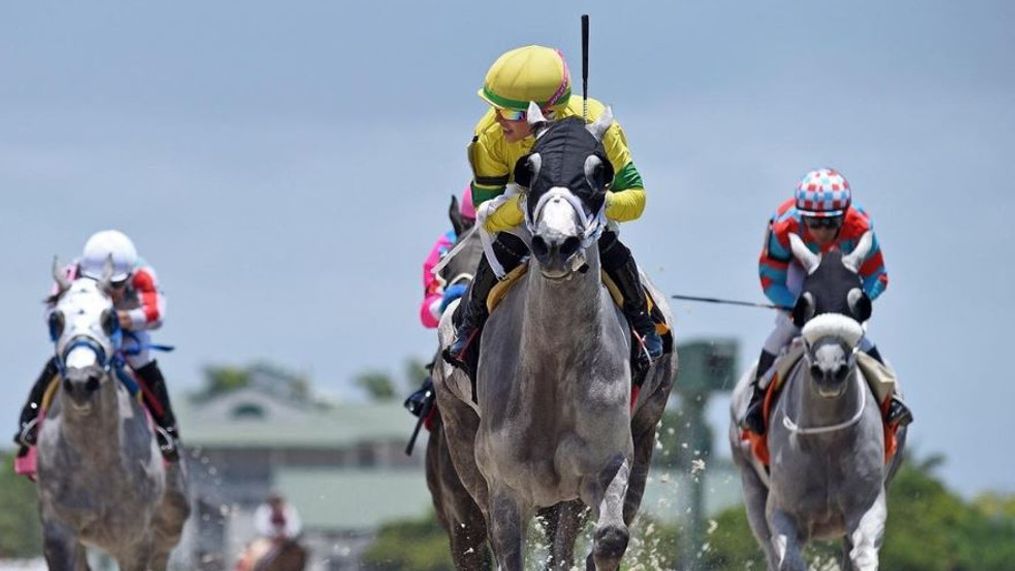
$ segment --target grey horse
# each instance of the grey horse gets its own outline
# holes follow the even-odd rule
[[[452,459],[441,413],[437,412],[434,417],[426,449],[426,479],[438,520],[449,536],[450,550],[455,566],[459,571],[489,569],[492,562],[487,543],[487,530],[482,512],[462,482]],[[482,254],[482,246],[477,233],[469,232],[460,212],[457,200],[453,195],[449,209],[449,218],[459,239],[450,258],[443,261],[440,276],[447,285],[472,282],[472,273]],[[439,349],[434,358],[434,373],[439,375],[441,359]],[[479,420],[471,409],[465,411],[467,421],[475,423]]]
[[[905,428],[899,429],[897,451],[886,466],[882,415],[873,392],[856,361],[862,356],[857,349],[864,333],[861,324],[870,317],[871,303],[863,294],[857,270],[872,244],[870,233],[847,255],[835,250],[823,255],[811,253],[797,236],[790,235],[794,257],[806,271],[801,294],[792,314],[802,329],[803,356],[786,376],[781,395],[773,407],[766,437],[770,455],[769,473],[759,464],[741,437],[737,422],[747,407],[752,370],[739,381],[733,395],[729,436],[734,459],[740,471],[748,517],[754,535],[766,555],[769,569],[804,570],[808,567],[802,556],[802,548],[811,539],[841,539],[843,543],[842,569],[876,570],[887,516],[886,489],[901,459],[905,441]]]
[[[55,261],[53,274],[57,282],[56,306],[50,314],[50,328],[56,339],[56,353],[62,369],[62,380],[47,412],[38,439],[38,489],[46,559],[50,569],[76,571],[87,570],[86,545],[107,551],[124,571],[164,570],[189,514],[183,459],[165,466],[144,408],[114,376],[112,361],[116,351],[117,319],[109,293],[109,274],[102,280],[79,278],[71,282],[61,274]]]
[[[589,507],[595,523],[593,550],[586,563],[589,569],[617,570],[630,538],[628,528],[641,502],[657,425],[672,386],[676,364],[671,348],[651,367],[636,403],[631,407],[630,329],[601,280],[596,229],[603,222],[598,210],[563,186],[539,189],[534,184],[527,195],[526,217],[534,252],[527,274],[507,293],[496,312],[492,313],[483,331],[474,404],[468,377],[444,363],[434,381],[457,472],[485,515],[497,561],[502,569],[522,570],[527,522],[538,508],[564,503],[553,524],[556,529],[555,549],[572,546],[582,519],[579,501]],[[542,164],[569,165],[579,172],[556,173],[567,179],[601,180],[602,159],[594,151],[613,118],[609,110],[587,129],[592,141],[583,140],[570,124],[570,140],[586,145],[587,154],[562,160],[559,144],[541,156],[539,142],[569,120],[548,123],[534,104],[527,114],[538,139],[534,151],[520,166],[536,181]],[[439,332],[444,347],[454,335],[449,313],[444,315]],[[599,206],[606,188],[597,184]],[[667,305],[660,308],[670,323]],[[575,146],[563,146],[572,154]]]

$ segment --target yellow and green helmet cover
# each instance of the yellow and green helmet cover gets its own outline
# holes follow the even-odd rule
[[[531,45],[507,51],[497,59],[486,74],[483,86],[477,93],[480,97],[495,107],[523,111],[527,109],[530,101],[535,101],[543,110],[566,104],[571,94],[571,84],[569,71],[563,56],[558,50],[538,45]]]

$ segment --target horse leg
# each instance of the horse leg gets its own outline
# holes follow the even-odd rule
[[[547,537],[551,552],[545,569],[555,571],[566,571],[572,568],[574,559],[574,550],[576,538],[587,520],[588,510],[580,500],[574,500],[567,502],[561,502],[552,507],[540,511],[540,515],[546,520]]]
[[[778,557],[775,552],[770,531],[765,513],[768,496],[768,491],[753,467],[748,463],[735,458],[741,477],[743,496],[748,522],[758,544],[765,553],[769,569],[778,569]]]
[[[440,417],[438,417],[429,438],[426,457],[426,477],[439,522],[448,534],[452,556],[455,566],[459,571],[488,569],[491,565],[489,551],[486,547],[487,531],[483,515],[479,507],[469,494],[455,470]]]
[[[801,536],[795,518],[788,513],[780,509],[775,509],[767,520],[772,534],[771,541],[777,563],[777,570],[782,571],[806,571],[807,567],[802,554]]]
[[[524,562],[524,546],[525,534],[523,512],[521,502],[506,486],[499,486],[490,488],[489,522],[491,542],[500,571],[522,571]]]
[[[59,571],[85,571],[89,570],[84,546],[78,542],[77,537],[70,528],[63,524],[52,520],[45,520],[43,526],[44,555],[49,569]]]
[[[882,542],[887,514],[885,491],[883,487],[877,498],[871,507],[855,522],[847,522],[848,534],[846,540],[848,547],[848,560],[844,558],[843,567],[860,571],[872,571],[877,569],[879,564],[878,553]]]
[[[582,498],[588,506],[592,506],[596,520],[593,549],[586,563],[586,568],[601,571],[613,571],[619,568],[620,561],[627,548],[629,540],[629,531],[624,521],[624,507],[630,473],[630,460],[618,454],[600,474],[598,478],[587,478],[582,486]]]
[[[634,448],[633,462],[624,504],[624,521],[627,526],[631,525],[640,507],[656,441],[656,431],[666,405],[672,386],[672,380],[661,383],[658,387],[639,409],[632,421],[632,433]],[[661,362],[654,366],[663,367]],[[672,359],[670,355],[663,359]]]
[[[475,440],[480,420],[478,414],[467,404],[461,401],[444,386],[444,380],[435,374],[434,381],[444,434],[454,469],[465,488],[481,510],[486,510],[490,502],[486,480],[479,471],[475,458]],[[485,512],[483,517],[490,517]]]
[[[148,571],[153,553],[153,540],[149,537],[126,551],[125,555],[117,560],[120,571]]]

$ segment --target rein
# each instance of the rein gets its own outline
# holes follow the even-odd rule
[[[860,391],[861,397],[859,408],[852,418],[843,422],[831,425],[802,428],[783,410],[783,426],[792,433],[800,435],[813,435],[829,433],[837,431],[853,426],[859,422],[866,407],[867,392],[862,384],[859,374],[854,373],[857,387]]]

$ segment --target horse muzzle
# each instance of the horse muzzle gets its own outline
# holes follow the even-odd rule
[[[585,265],[585,257],[580,238],[573,236],[563,236],[545,237],[540,234],[532,238],[532,252],[539,264],[540,270],[544,277],[551,280],[561,280],[568,277]]]
[[[64,372],[62,385],[65,395],[69,398],[71,407],[80,412],[88,412],[91,408],[94,396],[98,392],[105,374],[104,370],[95,365],[82,368],[69,368]]]

